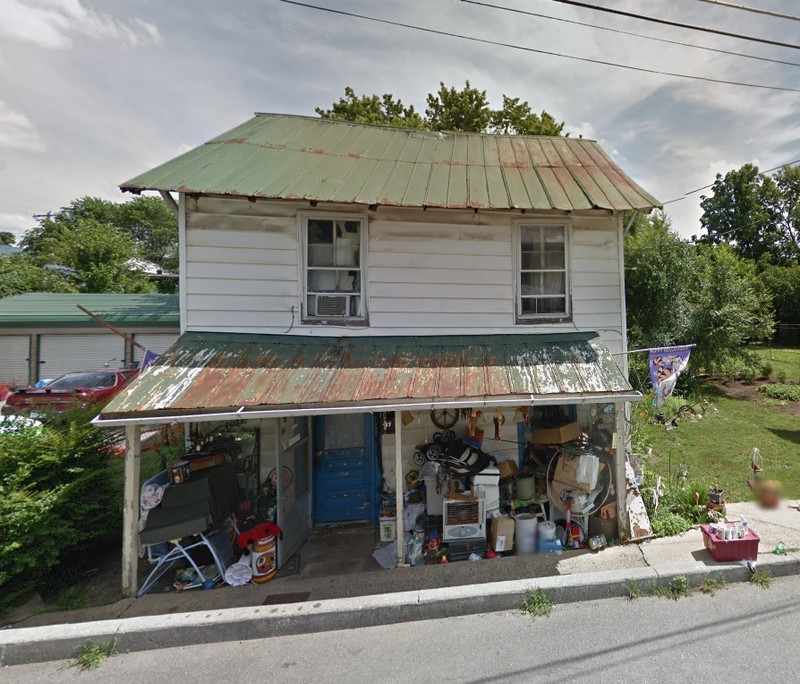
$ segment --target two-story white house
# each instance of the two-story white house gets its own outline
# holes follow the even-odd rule
[[[400,491],[417,445],[455,416],[457,433],[478,410],[488,419],[483,449],[500,460],[520,457],[528,426],[556,415],[578,421],[586,431],[600,424],[614,434],[616,482],[624,482],[625,403],[639,396],[627,383],[622,212],[652,210],[660,203],[628,178],[596,142],[584,139],[416,131],[285,115],[263,114],[187,153],[121,185],[123,191],[176,193],[180,230],[180,286],[181,338],[159,362],[102,411],[99,424],[128,426],[124,587],[131,593],[136,570],[136,524],[138,516],[138,432],[141,425],[177,421],[208,427],[232,420],[258,432],[258,483],[276,471],[278,520],[285,533],[279,555],[284,561],[318,523],[376,519],[379,487]],[[501,440],[492,439],[493,416],[505,421]],[[402,550],[402,515],[398,515],[398,544]],[[624,516],[624,497],[619,497],[619,520]]]

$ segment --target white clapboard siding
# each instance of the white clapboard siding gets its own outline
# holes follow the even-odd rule
[[[560,323],[518,325],[515,319],[513,225],[519,213],[423,211],[381,207],[374,213],[362,207],[336,207],[331,209],[368,218],[365,278],[369,326],[303,324],[300,315],[302,284],[298,258],[298,212],[313,213],[306,203],[280,203],[213,198],[187,199],[186,327],[190,330],[326,335],[528,333],[602,329],[610,344],[624,333],[618,218],[584,215],[574,218],[570,245],[572,320]]]
[[[0,335],[0,384],[13,383],[22,386],[29,384],[29,367],[30,335]]]
[[[273,282],[269,279],[236,279],[232,277],[215,279],[203,278],[187,278],[187,289],[191,296],[206,294],[235,295],[250,295],[269,296],[272,291]],[[271,280],[279,282],[293,282],[296,277],[296,269],[292,269],[291,274],[285,273],[283,278],[277,277]]]

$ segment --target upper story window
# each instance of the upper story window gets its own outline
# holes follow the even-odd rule
[[[569,226],[565,223],[536,223],[519,223],[517,235],[518,265],[517,280],[517,320],[524,321],[543,319],[564,318],[570,316],[569,285]]]
[[[305,306],[304,317],[305,321],[365,322],[363,263],[364,250],[362,246],[365,231],[363,218],[323,218],[306,216],[303,220],[305,263]]]

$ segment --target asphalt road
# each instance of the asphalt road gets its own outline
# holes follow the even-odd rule
[[[267,681],[312,683],[341,681],[350,684],[385,682],[592,682],[797,682],[800,659],[797,636],[800,630],[800,576],[774,579],[769,591],[750,584],[729,585],[713,596],[698,594],[675,601],[664,598],[615,599],[555,606],[550,616],[533,619],[521,612],[488,614],[307,635],[187,647],[116,655],[92,671],[82,672],[64,662],[24,665],[0,669],[0,680],[6,684],[37,682],[108,682],[245,684]]]

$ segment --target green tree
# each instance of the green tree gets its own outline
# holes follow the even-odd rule
[[[701,225],[707,232],[697,241],[709,244],[728,243],[740,256],[758,261],[767,258],[767,263],[779,264],[800,263],[800,247],[798,243],[798,231],[800,227],[800,169],[787,167],[779,171],[774,178],[760,173],[757,166],[748,164],[725,175],[717,174],[710,196],[702,196],[700,205],[703,210]]]
[[[438,131],[444,130],[470,132],[481,132],[487,130],[493,115],[485,90],[481,91],[471,87],[469,81],[465,81],[465,86],[462,90],[458,90],[454,87],[447,88],[441,81],[439,90],[435,93],[428,94],[426,113],[428,128]]]
[[[178,267],[178,232],[177,219],[163,200],[152,197],[137,197],[128,202],[117,203],[89,196],[74,200],[67,206],[40,219],[38,224],[26,233],[20,244],[27,252],[39,258],[43,257],[41,244],[63,227],[74,227],[84,220],[102,224],[114,230],[128,234],[135,243],[137,256],[153,261],[171,270]]]
[[[510,98],[503,94],[503,108],[493,112],[491,123],[494,132],[507,134],[511,133],[527,135],[561,136],[565,125],[564,122],[557,122],[555,118],[543,109],[540,115],[533,112],[528,102],[520,102],[520,98]]]
[[[670,230],[670,219],[662,212],[655,212],[649,216],[638,214],[625,240],[625,271],[626,305],[629,336],[632,346],[664,346],[684,342],[689,329],[692,310],[689,283],[695,281],[698,265],[695,248]]]
[[[367,124],[391,126],[419,129],[425,128],[425,123],[422,117],[415,111],[413,106],[405,107],[399,99],[395,100],[392,94],[366,96],[368,95],[357,96],[352,88],[348,86],[345,90],[345,96],[332,105],[331,109],[325,110],[319,107],[315,108],[315,112],[325,119],[343,120]]]
[[[719,370],[726,361],[740,359],[747,363],[752,360],[744,345],[749,341],[769,339],[774,331],[774,321],[769,292],[759,285],[754,262],[739,257],[729,245],[697,245],[699,267],[694,283],[690,283],[692,304],[691,322],[687,333],[690,340],[698,345],[692,353],[699,366],[711,370]]]
[[[782,266],[769,265],[760,273],[759,278],[771,295],[772,305],[775,312],[776,319],[782,323],[791,324],[800,324],[800,265],[794,265],[786,267]]]
[[[714,372],[736,362],[748,364],[752,361],[744,345],[748,341],[770,338],[773,330],[773,319],[770,295],[757,276],[754,262],[742,258],[728,245],[692,244],[670,230],[669,220],[665,214],[657,212],[650,216],[636,218],[625,240],[626,307],[631,348],[653,347],[690,343],[696,344],[687,376],[691,377],[701,369]],[[644,365],[635,356],[631,358],[632,379],[646,385]]]
[[[473,88],[467,80],[463,88],[447,87],[442,81],[436,93],[429,93],[426,98],[427,105],[424,118],[412,106],[406,107],[391,94],[357,96],[351,87],[345,87],[345,95],[329,109],[314,108],[322,118],[440,131],[493,132],[508,134],[541,135],[562,135],[564,125],[544,110],[539,114],[535,113],[528,102],[503,95],[503,107],[497,110],[491,109],[486,91]]]
[[[0,231],[0,245],[10,246],[14,245],[15,241],[15,237],[12,232],[4,231]]]
[[[131,271],[128,261],[139,254],[136,243],[129,235],[117,228],[90,218],[79,218],[75,222],[58,224],[47,232],[37,245],[37,256],[45,263],[58,265],[67,269],[78,290],[84,292],[127,293],[151,292],[156,289],[145,275]]]
[[[0,255],[0,298],[33,292],[64,292],[75,291],[75,289],[61,272],[40,267],[30,256],[23,254],[15,254],[13,255]]]

